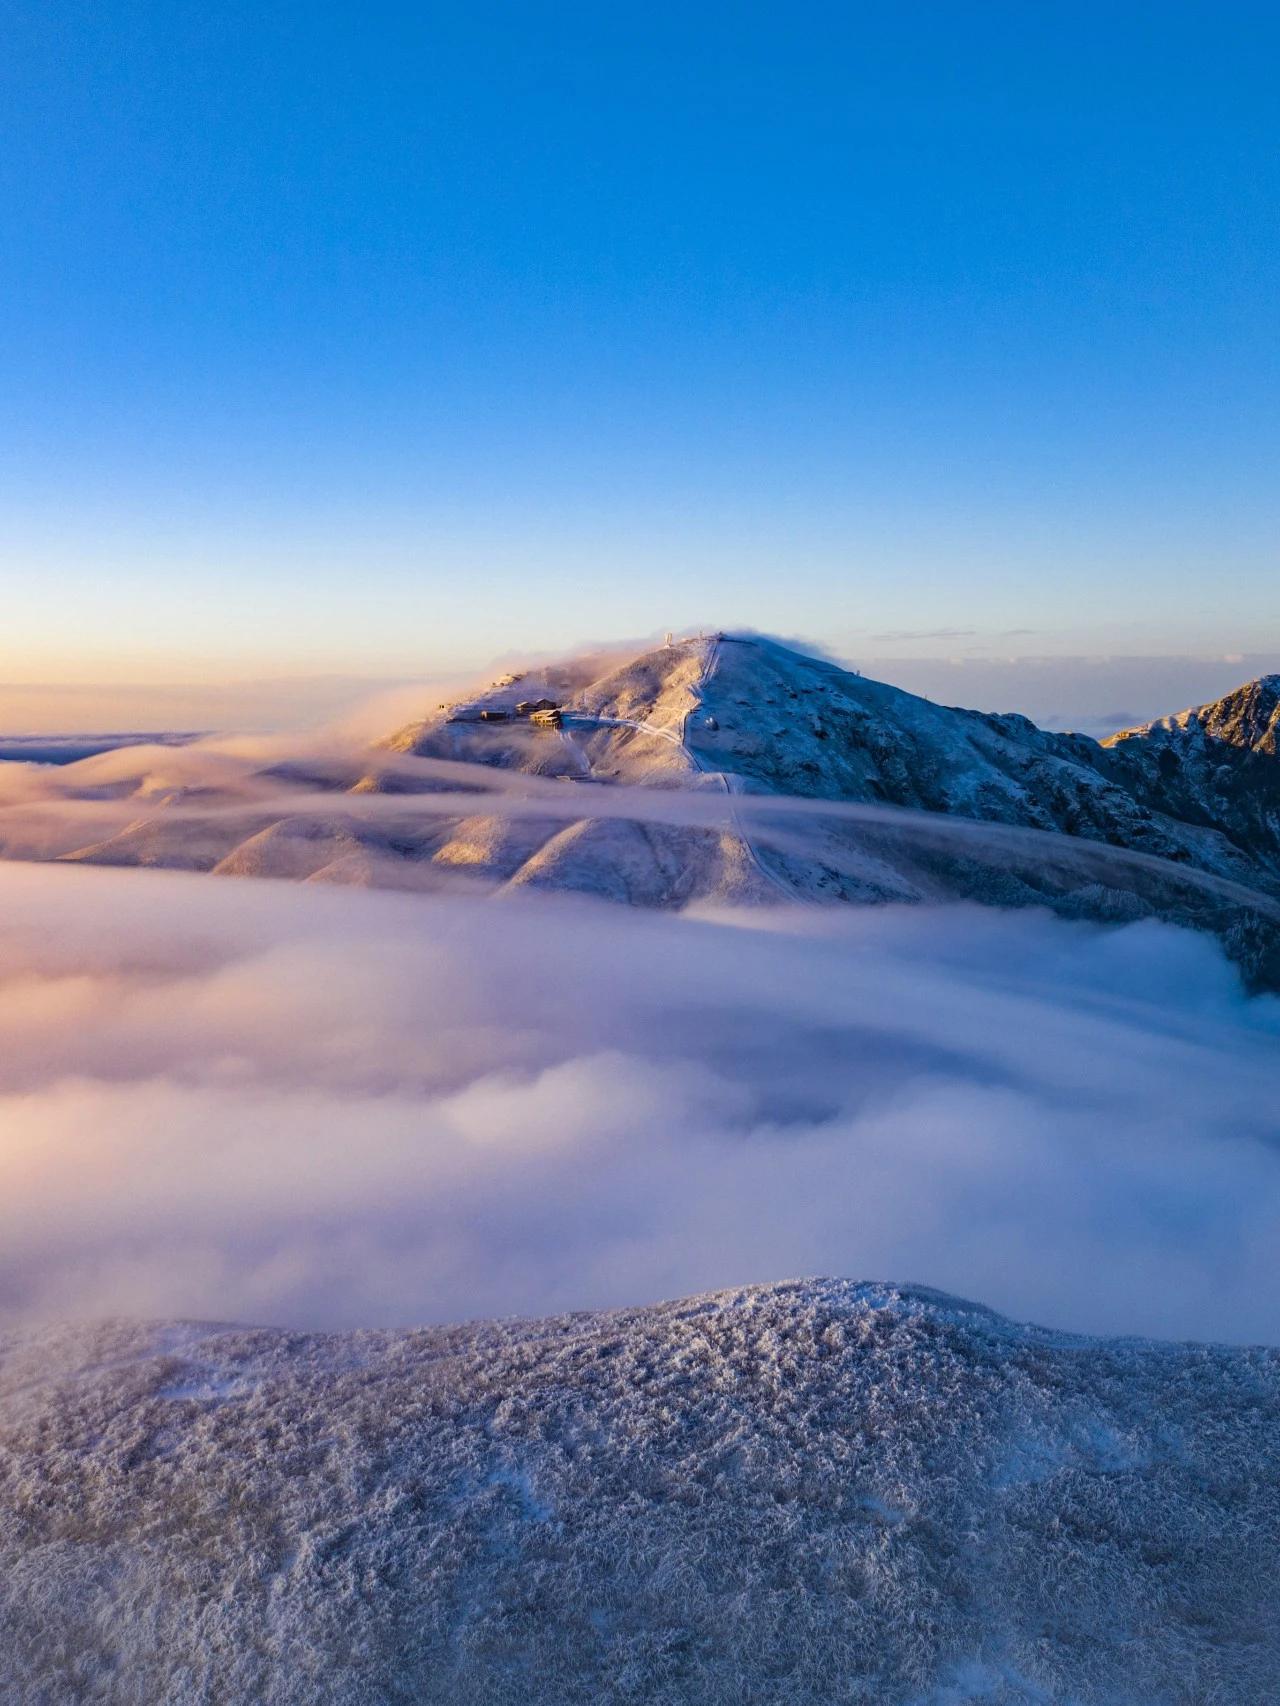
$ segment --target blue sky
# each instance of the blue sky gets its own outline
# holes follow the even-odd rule
[[[707,624],[743,624],[816,638],[858,661],[1143,654],[1280,656],[1277,538],[1280,365],[1280,21],[1269,7],[1196,4],[550,5],[10,0],[0,67],[0,554],[6,587],[0,682],[160,681],[341,671],[378,677],[465,666],[500,652]]]

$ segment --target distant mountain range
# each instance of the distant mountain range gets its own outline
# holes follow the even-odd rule
[[[1217,702],[1097,741],[1083,735],[1045,732],[1018,714],[988,714],[942,706],[764,638],[724,635],[685,640],[626,659],[587,657],[505,678],[474,697],[439,708],[360,753],[268,761],[220,753],[202,770],[200,746],[117,752],[62,767],[44,802],[77,800],[101,834],[45,823],[40,838],[28,832],[31,803],[7,811],[0,829],[9,856],[213,870],[217,873],[410,886],[460,874],[503,886],[579,891],[635,904],[675,906],[694,901],[925,901],[959,897],[999,905],[1043,904],[1072,915],[1111,921],[1153,915],[1214,931],[1254,985],[1280,986],[1280,674],[1249,682]],[[554,780],[586,796],[587,785],[675,790],[700,797],[701,816],[684,821],[674,806],[629,816],[598,801],[581,817],[559,797],[544,817],[535,804]],[[515,812],[486,797],[473,765],[526,777],[544,791]],[[440,810],[425,797],[448,788],[452,765],[476,809]],[[814,816],[768,809],[781,798],[822,803]],[[529,706],[556,707],[535,725]]]

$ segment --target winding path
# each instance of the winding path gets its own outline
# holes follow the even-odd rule
[[[710,768],[690,746],[688,740],[689,719],[700,708],[695,704],[683,715],[679,732],[635,719],[594,716],[583,712],[570,711],[564,716],[567,722],[594,726],[626,728],[658,737],[676,746],[682,751],[692,770],[719,784],[729,801],[729,815],[732,832],[741,842],[753,867],[766,884],[773,887],[793,903],[801,898],[789,885],[763,862],[743,824],[735,803],[741,780],[721,770]],[[719,657],[721,641],[717,636],[710,643],[694,690],[700,690],[711,674]]]

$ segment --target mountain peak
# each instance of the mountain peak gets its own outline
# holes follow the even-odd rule
[[[1152,740],[1166,744],[1185,745],[1188,739],[1217,743],[1243,751],[1275,756],[1280,749],[1280,673],[1268,673],[1242,684],[1216,700],[1117,733],[1102,744],[1113,748],[1127,741]]]

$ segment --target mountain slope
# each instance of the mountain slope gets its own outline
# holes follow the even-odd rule
[[[440,707],[435,714],[398,731],[381,744],[384,751],[407,757],[478,764],[565,783],[690,788],[706,781],[685,737],[688,723],[699,707],[714,657],[714,642],[699,639],[623,661],[587,659],[510,676],[470,701]],[[696,900],[760,901],[779,896],[737,833],[652,822],[640,824],[585,818],[579,821],[486,818],[480,814],[460,825],[433,858],[519,888],[568,889],[641,904],[677,905]],[[536,729],[523,721],[483,723],[478,714],[508,714],[519,702],[552,698],[565,712],[560,729]],[[415,785],[399,771],[381,775],[375,766],[356,786],[356,792],[400,792]]]
[[[702,636],[624,659],[589,656],[503,678],[475,697],[440,707],[372,746],[333,759],[235,763],[222,752],[204,776],[202,748],[142,749],[133,775],[128,750],[64,767],[46,788],[119,817],[112,833],[55,845],[54,856],[85,862],[168,865],[219,872],[397,884],[470,876],[493,886],[564,888],[652,906],[714,901],[971,899],[998,905],[1040,904],[1100,920],[1155,915],[1215,931],[1254,983],[1280,986],[1280,757],[1276,751],[1280,677],[1262,678],[1216,704],[1097,743],[1081,735],[1045,733],[1023,717],[946,708],[759,636]],[[702,794],[700,822],[659,801],[628,824],[600,810],[599,789],[620,787]],[[485,794],[485,774],[527,777],[558,807],[542,816]],[[777,795],[864,808],[861,812],[768,818],[766,802]],[[458,813],[432,806],[453,765],[475,804]],[[0,828],[14,852],[29,857],[31,842],[14,807]],[[556,704],[560,722],[537,727],[517,706]],[[884,807],[927,816],[885,818]]]
[[[1280,874],[1280,677],[1274,674],[1243,685],[1220,700],[1135,729],[1122,731],[1104,743],[1119,776],[1134,795],[1190,823],[1215,826],[1273,875]]]
[[[0,1640],[10,1701],[335,1703],[733,1703],[1039,1706],[1169,1706],[1270,1700],[1280,1661],[1273,1593],[1280,1557],[1280,1352],[1074,1338],[1024,1326],[935,1293],[823,1280],[727,1293],[647,1309],[400,1333],[311,1334],[187,1325],[55,1329],[0,1340]]]

